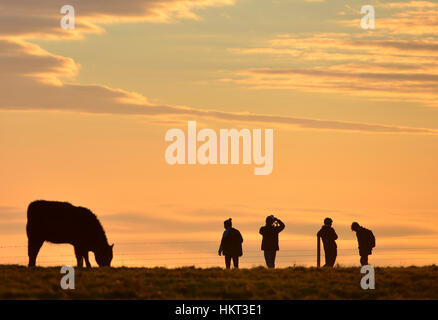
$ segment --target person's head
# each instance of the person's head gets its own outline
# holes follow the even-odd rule
[[[225,229],[229,229],[232,228],[232,219],[230,218],[224,221],[224,227]]]
[[[266,224],[267,226],[271,226],[275,221],[275,219],[273,215],[271,215],[267,217],[266,220]]]
[[[332,220],[332,219],[328,217],[324,219],[324,225],[327,226],[332,226],[333,221]]]
[[[360,227],[360,226],[357,222],[353,222],[351,226],[351,230],[354,231],[358,231]]]

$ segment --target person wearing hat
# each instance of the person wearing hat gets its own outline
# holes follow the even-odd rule
[[[362,266],[368,265],[368,256],[372,254],[372,250],[375,246],[375,238],[371,230],[365,228],[359,225],[357,222],[353,222],[351,226],[352,231],[356,232],[358,243],[360,258],[360,262]]]
[[[218,252],[219,257],[222,253],[225,258],[226,269],[230,269],[231,265],[231,260],[233,260],[234,267],[237,268],[239,267],[239,257],[243,255],[242,246],[243,239],[240,232],[236,229],[232,228],[232,219],[230,218],[224,221],[224,226],[225,230],[223,234],[220,246]]]
[[[259,233],[263,236],[261,250],[265,251],[264,252],[265,260],[268,268],[275,268],[276,251],[280,250],[279,249],[279,241],[278,236],[281,231],[285,228],[285,224],[280,220],[276,218],[272,215],[271,215],[266,218],[266,225],[261,227]]]
[[[331,218],[324,218],[324,224],[317,234],[322,240],[325,254],[325,263],[324,267],[333,267],[335,263],[337,255],[337,246],[336,241],[338,237],[332,225],[333,222]]]

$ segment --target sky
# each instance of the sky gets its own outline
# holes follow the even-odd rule
[[[62,29],[60,8],[67,3],[57,0],[2,0],[0,7],[0,263],[27,264],[26,210],[29,203],[37,199],[65,201],[91,209],[100,218],[110,243],[115,243],[114,265],[176,266],[181,265],[211,266],[224,264],[217,251],[225,220],[232,216],[234,226],[242,232],[244,240],[243,267],[263,264],[258,231],[267,215],[274,214],[287,224],[280,237],[279,265],[315,265],[315,236],[325,217],[330,216],[340,237],[338,263],[358,265],[356,236],[349,230],[353,220],[373,230],[378,243],[370,262],[382,265],[432,264],[438,260],[438,26],[438,3],[431,1],[321,0],[135,0],[124,2],[112,0],[68,1],[75,9],[75,29]],[[187,132],[187,121],[197,121],[198,129],[257,128],[274,130],[273,174],[263,176],[253,175],[253,165],[170,165],[165,161],[166,131],[175,127]],[[70,246],[45,244],[36,263],[43,265],[74,263],[73,250]],[[374,31],[361,29],[362,5],[373,5],[376,14]]]

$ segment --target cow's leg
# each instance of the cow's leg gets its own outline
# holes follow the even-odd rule
[[[29,267],[34,267],[36,264],[36,259],[39,251],[44,241],[42,240],[29,238],[28,241],[28,249],[29,263]]]
[[[75,255],[77,260],[77,266],[78,268],[82,268],[83,266],[83,259],[82,252],[79,248],[78,246],[74,246]]]
[[[92,267],[91,266],[90,262],[89,261],[89,253],[90,252],[86,251],[83,256],[84,256],[87,269],[88,268]]]

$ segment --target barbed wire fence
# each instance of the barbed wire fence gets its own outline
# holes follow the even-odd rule
[[[143,267],[182,267],[186,266],[205,267],[224,267],[223,257],[217,255],[218,240],[204,241],[128,241],[117,243],[112,266]],[[387,247],[375,248],[369,261],[375,265],[387,266],[426,265],[435,264],[438,259],[438,247]],[[277,254],[277,267],[298,266],[316,266],[316,248],[292,248],[293,244],[300,241],[287,239],[281,241],[280,250]],[[76,265],[76,262],[72,248],[70,252],[65,246],[51,244],[51,252],[41,251],[36,262],[42,266],[56,266],[68,264]],[[0,244],[0,264],[10,264],[27,265],[27,243],[13,243],[11,244]],[[246,240],[244,250],[244,254],[240,260],[240,267],[250,267],[261,266],[265,264],[259,240]],[[359,259],[357,248],[346,248],[340,247],[338,251],[337,264],[348,266],[358,265]],[[10,254],[10,251],[16,249],[17,254]],[[324,262],[324,250],[322,250],[322,262]],[[58,253],[53,252],[55,247]]]

